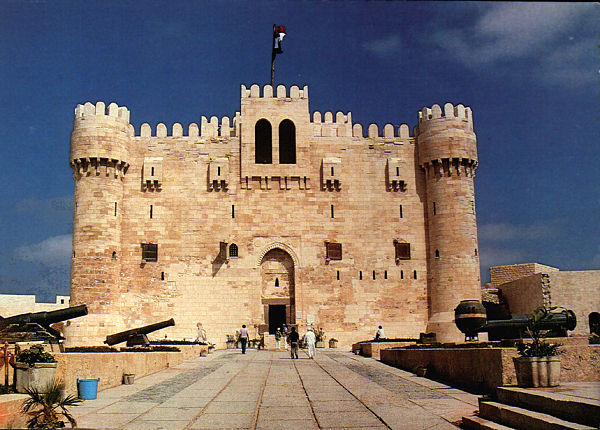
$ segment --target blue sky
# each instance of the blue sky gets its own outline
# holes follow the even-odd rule
[[[297,1],[291,2],[193,1],[82,1],[4,0],[0,2],[0,177],[2,192],[0,203],[0,294],[38,294],[44,301],[69,292],[73,181],[68,163],[69,141],[75,104],[101,100],[129,106],[133,126],[198,122],[201,116],[232,116],[239,107],[239,85],[266,84],[270,78],[270,48],[272,24],[288,26],[282,54],[277,57],[275,84],[309,86],[311,111],[352,111],[354,123],[416,124],[418,109],[437,103],[462,103],[473,108],[479,155],[476,185],[482,279],[487,280],[489,266],[536,261],[566,270],[600,269],[600,226],[599,5],[591,3],[488,3]]]

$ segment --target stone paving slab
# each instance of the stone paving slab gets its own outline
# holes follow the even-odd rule
[[[285,351],[263,351],[249,350],[244,356],[237,350],[222,350],[203,358],[195,359],[138,380],[132,385],[117,387],[99,392],[97,400],[87,401],[72,409],[80,428],[93,429],[141,429],[190,430],[228,428],[257,429],[369,429],[457,429],[451,422],[466,410],[471,411],[477,408],[477,396],[437,383],[423,379],[373,360],[343,352],[319,351],[314,360],[305,359],[291,360]]]

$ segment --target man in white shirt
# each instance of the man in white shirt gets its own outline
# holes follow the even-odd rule
[[[316,337],[311,327],[309,327],[304,337],[304,340],[307,346],[308,351],[308,355],[310,359],[314,359],[315,353],[315,349]]]

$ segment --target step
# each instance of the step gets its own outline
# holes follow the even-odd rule
[[[471,416],[467,417],[462,417],[462,428],[469,430],[514,430],[514,427],[508,427],[504,425],[490,421],[484,418],[477,416]]]
[[[510,405],[522,407],[527,409],[549,414],[562,419],[590,426],[598,426],[600,423],[600,402],[594,400],[574,397],[556,392],[541,391],[534,389],[521,388],[515,387],[499,387],[496,391],[498,401]]]
[[[502,404],[497,402],[480,399],[479,406],[479,415],[484,418],[505,425],[520,429],[535,430],[562,430],[566,429],[581,430],[597,430],[597,427],[593,427],[564,420],[545,413],[532,411],[515,406]]]

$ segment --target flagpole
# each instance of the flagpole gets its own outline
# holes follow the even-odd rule
[[[273,87],[274,83],[275,60],[276,55],[274,47],[275,37],[275,29],[276,25],[274,23],[273,28],[272,38],[271,45],[272,51],[271,72],[271,78],[270,83],[271,81],[271,87]]]

